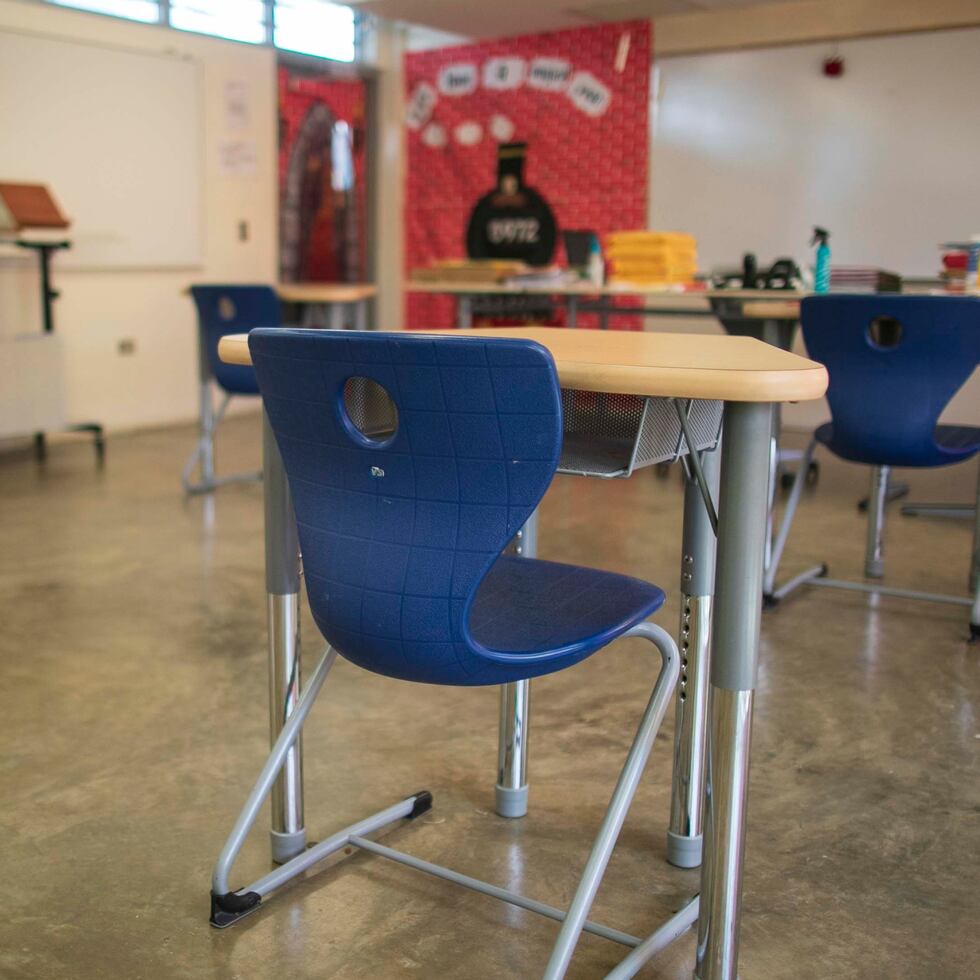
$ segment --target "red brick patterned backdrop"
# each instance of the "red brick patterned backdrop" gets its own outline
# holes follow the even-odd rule
[[[438,259],[465,257],[465,226],[476,199],[495,185],[497,143],[512,140],[528,142],[525,181],[542,193],[554,210],[559,228],[590,228],[603,234],[612,230],[645,227],[648,172],[648,111],[651,46],[650,21],[640,20],[412,53],[405,56],[406,96],[410,101],[420,85],[429,84],[437,97],[434,107],[406,129],[408,156],[405,214],[405,272]],[[571,74],[587,72],[607,88],[610,98],[606,112],[592,116],[576,106],[566,91],[546,91],[524,83],[507,90],[487,89],[483,83],[483,64],[492,57],[525,59],[528,66],[537,57],[562,59],[571,64]],[[444,297],[407,296],[406,324],[414,329],[452,326],[452,303]],[[448,65],[476,65],[476,88],[468,94],[445,94],[437,90],[440,70]],[[457,139],[457,128],[466,123],[480,126],[480,138],[470,146]],[[625,62],[621,59],[624,33],[629,35]],[[472,139],[476,129],[471,125],[461,135]],[[554,259],[564,260],[560,244]]]
[[[290,153],[306,115],[318,103],[326,106],[335,120],[346,122],[354,131],[355,225],[358,235],[356,246],[357,260],[344,276],[339,251],[343,244],[338,241],[328,207],[324,206],[323,220],[316,222],[309,250],[298,279],[329,282],[343,280],[362,281],[365,277],[366,235],[366,166],[364,133],[366,89],[363,81],[332,79],[320,74],[312,75],[280,66],[278,70],[279,109],[279,188],[282,195]]]

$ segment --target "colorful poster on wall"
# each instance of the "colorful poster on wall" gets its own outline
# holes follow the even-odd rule
[[[500,147],[525,144],[520,182],[536,191],[550,210],[558,227],[557,246],[550,261],[562,262],[561,229],[587,229],[600,233],[646,226],[648,172],[648,119],[651,36],[649,21],[640,20],[412,53],[405,56],[407,156],[405,243],[406,273],[437,260],[467,258],[467,225],[476,203],[496,186],[506,164]],[[409,295],[405,321],[411,329],[452,326],[452,301],[440,296]],[[514,221],[493,234],[536,235],[530,222]]]
[[[278,75],[279,93],[280,277],[282,281],[356,282],[365,280],[366,230],[365,85],[360,80],[337,80],[320,72],[314,74],[280,67]]]

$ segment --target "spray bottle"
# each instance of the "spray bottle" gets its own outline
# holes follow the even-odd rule
[[[605,278],[605,266],[603,258],[599,239],[597,235],[593,235],[591,239],[589,252],[586,269],[586,277],[589,282],[596,286],[603,286]]]
[[[814,284],[814,293],[828,293],[830,288],[830,265],[831,255],[828,242],[830,233],[825,229],[815,226],[811,245],[817,245]]]

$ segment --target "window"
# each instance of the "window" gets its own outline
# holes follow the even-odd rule
[[[354,13],[352,9],[326,0],[276,0],[274,8],[274,43],[278,48],[349,62],[355,60],[355,32]]]
[[[326,0],[45,0],[52,4],[156,24],[164,23],[173,28],[254,44],[272,44],[281,49],[352,63],[356,56],[356,28],[354,11],[349,7]]]
[[[260,44],[267,42],[266,7],[264,0],[169,0],[169,25],[177,29],[213,35],[238,41]]]
[[[158,0],[50,0],[58,5],[113,15],[133,20],[149,23],[158,23],[160,19],[160,5]]]

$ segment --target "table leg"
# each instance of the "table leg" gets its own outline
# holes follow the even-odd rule
[[[566,312],[567,310],[566,322],[569,329],[577,329],[578,300],[577,296],[572,295],[568,295],[566,299]]]
[[[680,634],[681,672],[676,695],[672,798],[667,840],[667,860],[678,867],[692,868],[702,864],[702,824],[707,712],[708,674],[710,663],[710,623],[715,571],[715,537],[697,482],[690,475],[685,482],[684,516],[681,570],[681,619]],[[717,505],[721,448],[703,455],[702,466],[706,480]]]
[[[211,373],[203,337],[200,340],[200,386],[199,390],[200,406],[200,450],[199,454],[200,486],[213,489],[214,475],[214,413],[211,384]]]
[[[495,789],[495,809],[499,816],[517,818],[525,816],[528,808],[527,768],[530,702],[530,681],[526,680],[501,685],[498,754],[498,774]],[[516,553],[525,557],[535,557],[537,552],[537,531],[538,513],[536,509],[518,535]]]
[[[764,568],[767,572],[771,564],[774,534],[774,520],[777,490],[779,483],[779,468],[780,450],[779,443],[781,418],[779,406],[774,406],[772,432],[769,443],[770,456],[769,461],[769,477],[764,558]]]
[[[467,295],[457,295],[457,325],[459,329],[472,329],[472,297]]]
[[[701,980],[737,980],[744,837],[749,769],[753,696],[756,683],[761,605],[772,409],[768,403],[726,403],[722,461],[715,606],[712,623],[712,653],[709,696],[708,775],[705,802],[704,855],[701,880],[701,900],[695,976]]]
[[[368,329],[367,316],[367,309],[368,301],[363,299],[354,304],[355,328],[358,331],[365,331]]]
[[[289,489],[278,448],[267,418],[263,413],[263,452],[266,586],[268,597],[268,621],[270,708],[270,739],[273,744],[298,701],[301,687],[299,602],[300,562],[296,523]],[[302,756],[301,743],[299,739],[289,753],[271,794],[271,847],[273,860],[281,864],[305,849],[306,841],[304,822]]]
[[[970,626],[971,640],[977,640],[980,636],[980,468],[978,474],[975,506],[974,511],[974,530],[971,569],[969,582],[970,590],[974,598],[971,614]]]
[[[328,318],[328,329],[335,330],[342,330],[344,327],[344,304],[335,302],[327,306]]]

